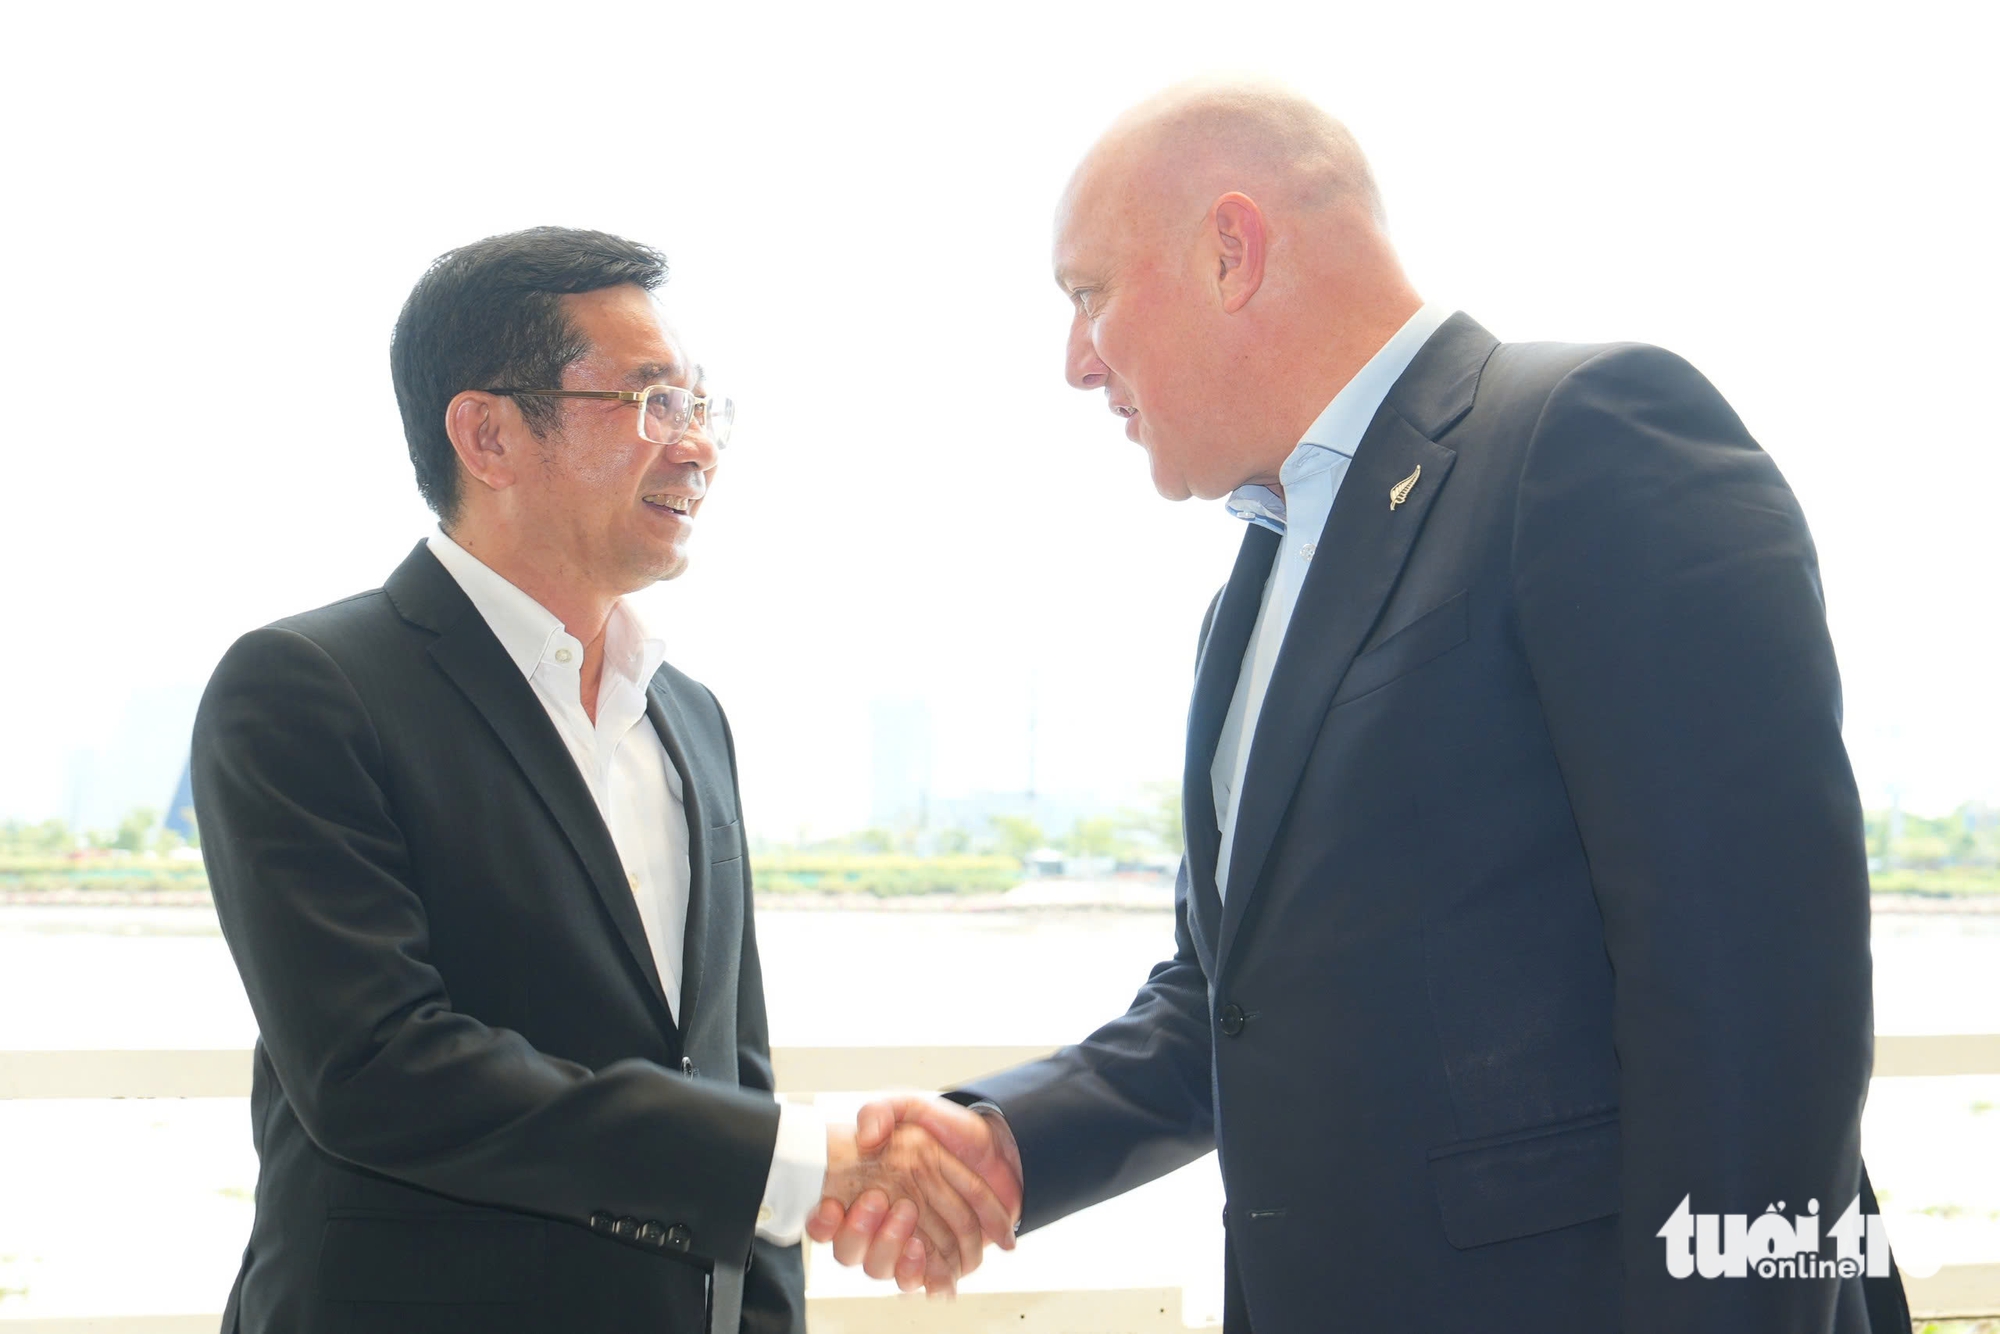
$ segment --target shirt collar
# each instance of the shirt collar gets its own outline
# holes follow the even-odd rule
[[[1280,470],[1281,485],[1291,485],[1331,466],[1334,454],[1351,459],[1367,429],[1392,388],[1427,341],[1453,313],[1451,308],[1427,302],[1400,328],[1340,390],[1307,430]],[[1229,514],[1283,534],[1286,521],[1285,503],[1280,490],[1254,483],[1239,488],[1224,501]]]
[[[531,678],[545,661],[581,670],[582,646],[555,615],[437,528],[427,538],[427,547],[459,584],[523,676]],[[650,635],[640,615],[623,597],[614,604],[605,634],[605,672],[644,687],[664,661],[665,641]],[[563,660],[556,655],[566,650],[570,656]]]

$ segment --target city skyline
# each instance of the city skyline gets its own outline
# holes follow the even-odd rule
[[[548,88],[703,145],[700,176],[566,169],[550,191],[439,189],[435,146],[402,133],[412,101],[446,139],[567,163],[575,146],[541,106],[439,103],[422,53],[440,41],[503,65],[523,57],[510,38],[413,12],[388,45],[340,28],[312,33],[323,60],[295,71],[229,64],[227,34],[166,12],[131,15],[91,45],[94,75],[130,100],[79,99],[52,74],[24,65],[0,100],[25,125],[10,176],[36,205],[0,219],[14,253],[55,257],[21,271],[1,362],[15,382],[0,537],[14,630],[0,669],[0,817],[63,813],[79,751],[106,777],[136,691],[197,691],[229,642],[252,627],[377,585],[432,524],[416,495],[387,374],[387,335],[408,288],[436,254],[476,237],[545,221],[605,227],[664,248],[667,314],[742,411],[683,578],[638,595],[676,664],[716,690],[735,728],[752,824],[853,826],[867,819],[869,700],[920,697],[932,713],[936,791],[1021,786],[1030,695],[1036,695],[1038,785],[1114,789],[1177,776],[1197,628],[1243,531],[1215,502],[1163,503],[1102,400],[1062,383],[1066,305],[1049,276],[1050,214],[1073,162],[1115,112],[1173,79],[1214,66],[1198,10],[1134,27],[1086,9],[1043,22],[1023,14],[981,32],[976,58],[889,23],[864,40],[889,77],[858,82],[819,54],[857,39],[833,12],[796,17],[784,42],[728,8],[680,15],[680,37],[712,56],[681,72],[665,109],[643,83]],[[1502,339],[1645,340],[1676,350],[1715,382],[1785,472],[1812,526],[1845,686],[1847,739],[1865,801],[1928,811],[2000,797],[2000,625],[1990,611],[2000,574],[1995,429],[1932,386],[1983,383],[1993,362],[2000,259],[1985,232],[1992,123],[1975,41],[1941,42],[1921,15],[1893,27],[1699,6],[1665,29],[1640,12],[1592,10],[1574,49],[1499,12],[1465,11],[1460,41],[1429,57],[1420,11],[1296,12],[1263,65],[1345,118],[1372,159],[1398,248],[1420,293],[1470,313]],[[117,396],[81,368],[116,342]],[[1641,65],[1580,59],[1584,51],[1642,49]],[[112,401],[151,405],[143,424],[105,415]],[[1465,128],[1504,117],[1504,152]],[[1080,78],[1069,50],[1117,50]],[[354,69],[395,96],[355,98]]]

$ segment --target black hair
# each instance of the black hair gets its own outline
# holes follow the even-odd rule
[[[393,383],[419,490],[430,508],[447,525],[455,520],[461,497],[458,459],[446,430],[446,408],[459,392],[503,386],[559,388],[564,369],[591,349],[566,315],[560,297],[629,284],[653,292],[667,280],[665,256],[650,248],[601,231],[539,227],[491,237],[451,251],[436,259],[410,292],[396,323],[390,352]],[[558,401],[523,396],[516,400],[525,421],[539,438],[556,425]]]

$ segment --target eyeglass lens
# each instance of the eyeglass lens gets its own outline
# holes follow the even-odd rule
[[[688,390],[675,386],[658,386],[650,390],[643,406],[642,433],[645,438],[656,443],[670,445],[679,442],[699,414],[705,431],[718,447],[726,445],[733,425],[734,405],[731,399],[712,397],[698,402]]]

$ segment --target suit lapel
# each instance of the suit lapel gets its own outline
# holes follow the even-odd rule
[[[708,874],[707,821],[687,743],[689,728],[679,702],[656,675],[647,690],[647,713],[680,777],[683,807],[688,837],[689,885],[684,934],[679,1029],[684,1036],[692,1032],[692,1016],[699,1005],[704,961],[710,954],[711,943],[707,940],[713,915]]]
[[[1492,334],[1458,311],[1433,333],[1389,392],[1356,450],[1307,575],[1260,711],[1239,805],[1228,883],[1235,887],[1222,911],[1214,977],[1220,979],[1334,694],[1380,615],[1457,454],[1436,442],[1472,408],[1481,373],[1498,345]],[[1226,670],[1230,681],[1217,707],[1226,712],[1248,633],[1227,650],[1215,635],[1214,654],[1232,653],[1229,663],[1202,663],[1202,680]],[[1212,827],[1212,813],[1205,824],[1187,820],[1191,850],[1196,830]],[[1220,712],[1207,739],[1207,756],[1212,757]],[[1206,784],[1209,758],[1202,758],[1199,782]],[[1210,834],[1207,845],[1211,864],[1218,835]],[[1405,494],[1392,508],[1392,489]],[[1399,485],[1422,469],[1407,490]]]
[[[1263,526],[1249,525],[1234,567],[1218,602],[1199,657],[1189,719],[1183,787],[1183,826],[1196,909],[1212,927],[1220,913],[1216,869],[1219,839],[1211,777],[1212,764],[1262,598],[1272,560],[1279,545],[1279,536]]]
[[[1224,966],[1333,695],[1389,597],[1426,516],[1455,459],[1455,453],[1424,436],[1391,407],[1382,408],[1358,446],[1305,579],[1260,710],[1240,800],[1218,948],[1217,977]],[[1392,510],[1391,490],[1421,467],[1417,482]]]
[[[621,860],[587,785],[539,699],[461,589],[430,553],[420,546],[384,587],[403,615],[439,634],[428,650],[434,660],[492,727],[581,860],[598,898],[640,977],[658,1005],[657,1017],[670,1033],[674,1023]]]

